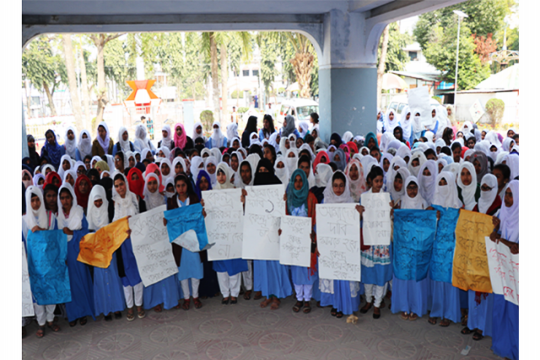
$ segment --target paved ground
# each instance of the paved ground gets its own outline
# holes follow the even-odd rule
[[[240,299],[237,305],[222,306],[218,298],[206,300],[200,310],[174,310],[157,313],[150,311],[145,319],[127,322],[125,318],[106,323],[101,316],[96,322],[88,321],[87,325],[70,328],[63,319],[59,323],[62,329],[59,333],[46,332],[45,338],[38,339],[34,334],[38,327],[35,322],[27,326],[28,335],[23,341],[23,359],[123,360],[252,359],[323,359],[334,360],[357,359],[361,360],[378,359],[459,359],[476,360],[501,359],[490,351],[491,338],[487,337],[476,343],[471,336],[460,335],[461,325],[454,324],[447,328],[429,325],[426,316],[414,322],[404,321],[384,308],[380,320],[374,320],[371,313],[360,315],[356,325],[346,323],[346,318],[338,319],[331,316],[329,308],[321,309],[314,307],[310,314],[293,313],[291,309],[295,301],[290,297],[283,301],[280,310],[260,309],[258,301]],[[461,350],[469,344],[472,348],[467,357],[460,355]]]

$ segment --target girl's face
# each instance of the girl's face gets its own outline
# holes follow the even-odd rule
[[[176,127],[175,131],[178,137],[179,135],[179,138],[182,134],[182,129],[179,125],[178,127]],[[198,127],[197,128],[197,132],[199,135],[202,131],[202,127],[200,126]]]
[[[497,152],[497,147],[495,146],[491,146],[490,151],[493,152]]]
[[[409,120],[411,116],[411,113],[407,113],[406,118],[406,120]]]
[[[127,141],[128,139],[128,133],[126,130],[122,135],[122,137],[123,141]]]
[[[120,170],[121,172],[123,169],[123,160],[119,155],[115,155],[115,165],[116,169]]]
[[[443,169],[444,168],[443,164],[439,163],[438,166],[438,172],[440,173]]]
[[[380,111],[377,115],[377,120],[380,120],[381,116],[381,115]]]
[[[334,156],[334,162],[338,162],[342,160],[341,159],[339,153],[335,153],[337,154]]]
[[[403,184],[403,180],[400,178],[395,178],[394,183],[394,190],[398,192],[402,190]]]
[[[42,178],[41,177],[38,181],[38,185],[43,185],[44,183],[44,179]]]
[[[67,213],[68,212],[71,210],[73,199],[70,193],[68,192],[62,192],[60,196],[60,199],[63,211]]]
[[[215,173],[216,172],[216,168],[215,164],[211,163],[209,163],[206,168],[209,174],[211,175]]]
[[[464,136],[462,132],[458,132],[457,137],[458,138],[463,138]]]
[[[205,152],[202,156],[203,159],[208,157],[211,155],[207,152]]]
[[[132,181],[136,181],[140,179],[139,178],[138,174],[134,172],[132,175],[131,179]]]
[[[148,152],[146,158],[148,160],[151,162],[155,161],[154,160],[154,158],[151,152]]]
[[[370,148],[370,149],[376,145],[375,142],[376,141],[372,138],[370,138],[368,142],[367,147]],[[366,153],[365,155],[367,155]]]
[[[264,147],[264,158],[270,160],[270,161],[274,160],[272,158],[272,153],[268,147]]]
[[[148,181],[147,186],[147,187],[150,192],[151,193],[155,193],[157,191],[158,187],[157,180],[152,178]]]
[[[359,176],[359,171],[356,164],[354,164],[350,167],[349,171],[349,175],[352,181],[354,181],[358,180]]]
[[[378,193],[381,189],[383,185],[383,176],[380,175],[373,179],[372,184],[372,191],[376,193]]]
[[[481,139],[484,140],[486,135],[487,135],[486,131],[482,131],[481,134]]]
[[[162,130],[162,136],[163,138],[167,138],[168,134],[169,133],[165,130]]]
[[[168,176],[170,173],[170,168],[167,163],[162,163],[161,167],[161,171],[164,176]]]
[[[423,175],[426,176],[431,176],[431,174],[428,168],[426,167],[423,171]]]
[[[71,168],[71,164],[68,160],[64,160],[62,164],[62,167],[64,171],[66,171],[70,169]]]
[[[463,185],[467,186],[471,184],[472,182],[472,176],[468,169],[464,168],[463,168],[460,175],[461,176],[461,180],[463,184]]]
[[[235,172],[238,170],[239,163],[238,162],[238,158],[235,153],[235,155],[231,156],[231,161],[230,159],[231,167]]]
[[[506,207],[511,207],[513,204],[513,196],[510,186],[505,192],[504,202]]]
[[[161,149],[158,153],[158,157],[166,158],[165,157],[165,155]]]
[[[411,164],[412,164],[413,167],[418,167],[420,164],[419,160],[417,159],[419,158],[414,158],[416,159],[413,159]]]
[[[461,154],[461,149],[460,147],[456,147],[452,152],[453,153],[454,161],[457,163],[459,163],[459,159]]]
[[[71,174],[67,174],[66,178],[66,182],[70,183],[72,186],[73,188],[75,181],[72,176]]]
[[[166,191],[170,193],[173,193],[174,191],[174,187],[173,185],[169,183],[166,188]]]
[[[209,183],[206,177],[202,176],[204,177],[201,177],[200,185],[200,189],[201,191],[205,191],[208,190],[209,186]]]
[[[472,138],[470,139],[469,139],[467,143],[467,147],[471,149],[474,148],[475,144],[475,142]]]
[[[266,130],[268,131],[270,130],[269,127],[269,121],[266,119],[263,120],[263,125]]]
[[[196,129],[196,133],[200,135],[201,133],[202,135],[202,126],[198,126]],[[181,129],[179,126],[176,131],[178,135],[178,129],[180,129],[180,133],[179,137],[181,134]]]
[[[401,140],[402,138],[402,134],[401,130],[397,129],[399,130],[395,130],[394,133],[394,135],[396,139]]]
[[[368,155],[369,153],[367,149],[362,149],[361,154],[364,156]]]
[[[37,195],[33,195],[31,199],[31,206],[34,211],[36,211],[40,209],[41,203],[40,199]]]
[[[135,156],[136,162],[140,162],[141,158],[140,154],[136,154]]]
[[[51,145],[54,145],[55,143],[55,139],[52,133],[50,132],[49,131],[46,135],[47,142]]]
[[[28,174],[26,173],[24,173],[22,179],[23,180],[27,180],[27,181],[31,180]]]
[[[107,132],[106,131],[104,127],[103,126],[99,126],[98,129],[99,136],[104,140],[105,140]]]
[[[303,182],[301,177],[300,175],[296,175],[294,182],[294,189],[297,190],[301,190],[303,186]]]
[[[289,139],[286,139],[285,142],[285,146],[287,150],[290,149],[290,143]]]
[[[180,174],[180,173],[184,172],[182,164],[179,161],[175,166],[175,172],[176,174]]]
[[[136,162],[135,164],[135,159],[134,157],[130,157],[129,160],[129,167],[131,167],[131,168],[135,166]]]
[[[236,151],[240,146],[239,142],[238,140],[234,140],[233,142],[233,146],[232,146]]]
[[[53,191],[48,191],[45,195],[45,201],[47,205],[48,208],[51,209],[55,208],[57,203],[57,194]]]
[[[337,150],[333,147],[332,147],[328,150],[329,153],[333,153]]]
[[[303,145],[303,140],[300,138],[299,137],[296,141],[296,147],[299,148]]]
[[[278,168],[280,169],[285,167],[284,163],[281,161],[280,160],[277,164],[277,168]]]
[[[494,169],[493,171],[493,175],[497,178],[498,186],[499,191],[501,189],[505,186],[508,181],[508,179],[505,179],[503,174],[501,170],[499,169]]]
[[[182,180],[178,180],[175,185],[175,188],[177,193],[179,197],[185,197],[187,194],[187,190],[188,188],[186,183]]]
[[[126,185],[123,179],[118,179],[114,181],[114,186],[116,191],[122,199],[123,198],[124,198],[126,194]]]
[[[82,135],[82,139],[87,139],[88,137],[87,133],[85,131]]]
[[[222,160],[224,162],[228,164],[230,163],[230,157],[227,153],[226,155],[223,155]]]
[[[30,148],[34,148],[35,146],[35,140],[32,139],[27,141],[29,149]]]
[[[447,108],[447,115],[450,116],[451,116],[452,110],[451,112],[451,108]]]
[[[332,184],[332,187],[333,191],[336,196],[340,196],[344,193],[345,189],[345,182],[341,179],[335,179]]]
[[[292,152],[291,152],[286,156],[289,158],[295,158],[296,155]]]
[[[103,204],[103,200],[102,199],[98,199],[94,201],[94,204],[96,208],[100,208]]]
[[[83,167],[82,165],[78,167],[77,170],[77,175],[81,175],[86,173],[86,169],[84,165]]]
[[[92,163],[92,168],[95,168],[97,161],[98,160],[93,160]]]
[[[418,192],[418,187],[416,184],[412,183],[411,183],[407,186],[406,191],[407,189],[407,195],[412,199],[416,197]]]
[[[433,119],[436,115],[436,111],[434,110],[432,110],[432,117]]]
[[[441,186],[446,186],[447,184],[447,182],[445,178],[441,178],[441,180],[440,180],[438,185]]]
[[[389,115],[389,119],[392,120],[394,119],[394,114],[392,111]]]
[[[221,170],[219,170],[217,174],[217,180],[219,184],[224,184],[226,181],[226,174]]]
[[[81,180],[81,182],[79,184],[79,191],[83,194],[87,194],[89,191],[89,185],[87,181],[85,180]]]
[[[476,158],[473,162],[474,168],[475,166],[475,171],[477,175],[480,174],[481,170],[481,168],[482,168],[480,163]]]
[[[387,172],[390,165],[389,159],[385,158],[383,160],[383,168],[385,172]]]

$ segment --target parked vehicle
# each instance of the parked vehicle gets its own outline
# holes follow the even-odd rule
[[[284,100],[280,105],[276,120],[278,127],[282,127],[285,116],[290,115],[294,116],[296,121],[296,126],[301,121],[309,121],[311,113],[319,113],[319,105],[317,102],[307,99],[292,99],[288,100]]]

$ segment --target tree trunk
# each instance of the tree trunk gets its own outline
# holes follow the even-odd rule
[[[211,66],[211,72],[213,91],[212,95],[214,112],[214,119],[221,122],[220,110],[219,91],[219,82],[218,67],[217,46],[213,31],[210,34],[210,44]]]
[[[379,59],[377,74],[377,107],[380,108],[382,100],[382,84],[385,67],[386,58],[389,36],[389,25],[387,25],[384,30],[382,38],[382,44],[381,55]]]
[[[98,75],[97,98],[97,106],[98,104],[96,119],[96,125],[103,121],[103,114],[105,106],[108,102],[107,95],[107,91],[105,79],[104,62],[104,51],[105,43],[103,34],[99,34],[94,40],[95,45],[97,49],[97,69]]]
[[[65,61],[68,78],[69,88],[72,108],[75,119],[75,126],[79,129],[83,129],[82,112],[78,95],[77,83],[75,69],[75,64],[73,54],[73,48],[72,44],[71,35],[67,34],[63,34],[62,38],[64,50]]]
[[[228,69],[227,44],[221,44],[220,53],[221,59],[220,64],[221,62],[221,71],[222,93],[222,125],[226,127],[230,123],[228,120],[228,109],[227,105],[228,95]]]
[[[43,85],[44,89],[48,99],[49,105],[49,107],[51,111],[51,116],[55,116],[57,115],[51,92],[47,83],[44,80]]]
[[[29,93],[29,89],[27,87],[27,82],[25,79],[23,82],[25,90],[25,92],[27,103],[27,119],[29,119],[32,117],[31,104],[31,97]]]
[[[83,98],[84,118],[85,127],[87,130],[90,123],[90,99],[88,87],[87,78],[86,68],[82,46],[80,52],[80,58],[81,78],[82,96]]]
[[[300,98],[310,98],[310,93],[311,71],[313,66],[314,60],[314,56],[307,52],[302,53],[296,53],[294,57],[290,61],[293,66],[297,80],[299,85],[300,93]]]

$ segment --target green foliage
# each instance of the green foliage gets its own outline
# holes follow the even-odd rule
[[[432,96],[432,99],[434,99],[440,103],[441,105],[442,103],[442,99],[440,97],[436,96]]]
[[[213,122],[214,120],[214,116],[212,111],[210,110],[205,110],[201,112],[200,117],[200,121],[202,122],[204,130],[208,132],[212,127]]]
[[[492,122],[492,126],[494,127],[499,123],[500,123],[503,117],[505,106],[504,100],[493,98],[489,100],[488,100],[485,107],[487,112],[490,116]]]
[[[136,79],[136,67],[134,63],[130,63],[128,58],[126,60],[126,48],[123,41],[117,38],[108,42],[104,49],[104,63],[105,75],[116,82],[121,93],[120,98],[125,99],[132,92],[131,88],[127,85],[126,81]]]
[[[249,109],[248,107],[239,107],[237,111],[238,113],[242,114],[246,113]]]
[[[397,23],[391,23],[390,25],[387,52],[385,62],[385,72],[392,71],[403,71],[405,64],[409,61],[409,57],[406,52],[402,50],[404,47],[413,42],[411,36],[407,33],[401,33]],[[382,40],[379,45],[378,55],[379,59],[382,49]]]
[[[31,82],[37,89],[43,89],[45,82],[53,94],[55,88],[60,82],[67,83],[67,75],[63,58],[58,54],[54,54],[51,44],[51,39],[44,35],[31,41],[27,48],[23,51],[22,58],[22,72]]]
[[[438,69],[446,72],[444,79],[452,83],[455,78],[457,24],[444,28],[440,26],[436,26],[431,33],[428,45],[424,52],[427,61]],[[460,43],[458,89],[466,90],[471,89],[490,75],[490,70],[488,65],[482,65],[478,56],[474,53],[475,45],[469,29],[466,24],[461,24]]]

